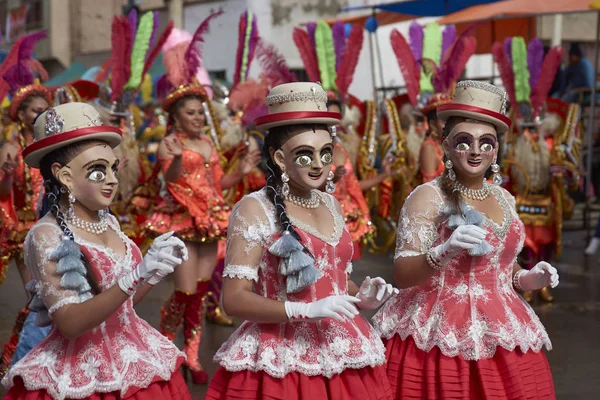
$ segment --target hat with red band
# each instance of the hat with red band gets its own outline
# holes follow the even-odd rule
[[[341,114],[327,111],[327,104],[328,96],[319,83],[303,82],[281,84],[272,89],[266,99],[269,114],[260,117],[255,120],[256,129],[263,131],[279,126],[303,124],[322,124],[328,126],[332,126],[340,124]]]
[[[39,116],[36,120],[34,126],[35,141],[24,149],[23,154],[24,160],[30,167],[39,168],[41,159],[49,153],[62,147],[82,141],[91,140],[104,141],[113,148],[117,147],[120,143],[122,133],[120,129],[102,125],[100,115],[93,106],[85,103],[72,102],[50,108]]]
[[[495,126],[499,132],[503,132],[507,131],[512,121],[505,115],[507,100],[507,95],[505,91],[495,86],[485,82],[465,80],[458,83],[455,90],[451,103],[440,105],[437,109],[437,114],[440,119],[447,120],[451,117],[460,117],[472,119],[489,123]]]

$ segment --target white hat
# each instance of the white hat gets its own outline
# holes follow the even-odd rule
[[[438,106],[437,111],[438,119],[447,120],[451,117],[455,116],[473,119],[480,121],[487,122],[495,126],[498,131],[503,132],[507,131],[512,121],[505,115],[507,100],[507,95],[505,91],[495,86],[485,82],[465,80],[457,83],[451,103],[445,104]]]
[[[341,114],[327,111],[327,102],[328,98],[327,94],[323,89],[320,84],[309,82],[297,82],[279,85],[273,88],[267,97],[266,101],[268,108],[269,114],[258,118],[255,121],[256,129],[264,131],[277,126],[304,124],[322,124],[331,126],[340,124]]]
[[[103,126],[98,111],[92,106],[85,103],[73,102],[50,108],[39,116],[34,123],[34,131],[35,141],[24,149],[23,154],[24,160],[30,167],[39,168],[41,159],[47,154],[62,147],[84,140],[99,140],[105,142],[114,148],[120,144],[122,132],[118,128]]]

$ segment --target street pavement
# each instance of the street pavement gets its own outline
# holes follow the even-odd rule
[[[554,290],[555,302],[551,304],[541,304],[539,298],[535,300],[534,307],[547,329],[554,348],[547,354],[552,369],[558,399],[573,400],[594,400],[600,398],[600,308],[600,250],[596,257],[586,258],[583,253],[585,247],[586,235],[582,230],[565,231],[564,240],[564,251],[561,259],[553,261],[560,274],[560,286]],[[10,335],[15,316],[24,303],[25,297],[16,268],[11,267],[5,281],[0,287],[0,342],[5,342]],[[392,277],[392,254],[374,255],[365,253],[363,259],[355,262],[353,278],[358,285],[367,276],[381,276],[390,282]],[[212,363],[212,357],[221,344],[233,333],[235,327],[224,327],[206,324],[200,351],[200,361],[211,376],[218,367]],[[160,316],[160,307],[173,289],[173,282],[167,281],[156,286],[136,308],[139,315],[158,328]],[[207,385],[195,385],[188,383],[194,399],[203,399]],[[183,339],[180,331],[175,343],[182,347]],[[578,223],[572,222],[567,228],[577,228]],[[0,388],[0,397],[5,393]]]

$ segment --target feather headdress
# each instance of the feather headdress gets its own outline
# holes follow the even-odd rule
[[[273,87],[281,84],[295,82],[297,79],[294,73],[291,72],[284,57],[273,44],[268,43],[259,38],[256,49],[256,56],[264,73],[269,79]]]
[[[392,48],[396,56],[401,73],[404,79],[410,103],[415,107],[417,104],[417,98],[419,93],[420,63],[415,60],[414,55],[415,53],[404,37],[398,30],[394,29],[391,33],[390,38]]]
[[[307,24],[306,30],[298,27],[295,28],[293,38],[310,80],[316,82],[321,82],[324,90],[335,92],[346,103],[349,93],[349,88],[352,82],[363,44],[363,28],[354,25],[346,38],[344,23],[336,20],[331,28],[325,20],[320,22]]]
[[[147,71],[154,62],[160,51],[162,45],[172,30],[172,22],[170,22],[156,42],[156,34],[159,22],[155,13],[149,11],[138,18],[136,11],[131,11],[128,17],[122,16],[115,16],[112,21],[111,36],[111,56],[102,73],[98,75],[98,79],[105,82],[101,85],[98,102],[107,112],[117,115],[126,115],[130,104],[135,98],[136,92],[140,86]]]
[[[254,55],[258,41],[259,36],[257,19],[255,14],[248,10],[246,10],[240,17],[238,28],[238,43],[235,68],[233,83],[233,87],[246,81]]]
[[[499,68],[500,74],[512,108],[524,112],[531,110],[531,114],[522,116],[533,117],[539,115],[553,82],[561,61],[563,51],[562,47],[552,47],[544,58],[542,42],[535,37],[527,46],[523,37],[506,38],[505,43],[495,42],[492,48],[494,59]],[[519,108],[520,104],[525,106]]]

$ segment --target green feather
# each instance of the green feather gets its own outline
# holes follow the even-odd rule
[[[442,31],[440,27],[437,23],[430,23],[424,27],[423,52],[421,57],[433,60],[438,67],[441,61],[442,43]],[[421,73],[420,86],[421,93],[432,93],[434,90],[431,80],[432,74],[422,71]]]
[[[249,46],[250,39],[252,35],[253,23],[254,14],[248,9],[247,27],[246,25],[245,39],[242,60],[242,64],[240,69],[240,73],[239,82],[244,84],[246,77],[246,72],[248,68]]]
[[[525,41],[523,37],[513,37],[511,49],[512,63],[514,75],[515,96],[517,103],[528,102],[530,101],[531,88],[529,82],[530,75],[527,60],[527,49]]]
[[[154,24],[153,12],[146,12],[140,19],[138,28],[132,50],[131,57],[131,74],[129,79],[124,88],[127,89],[136,89],[141,85],[143,77],[143,72],[146,55],[149,47]]]
[[[331,28],[328,23],[322,20],[317,23],[315,34],[315,43],[318,62],[321,79],[321,83],[324,90],[337,90],[336,81],[337,74],[336,71],[336,59],[334,43]]]

